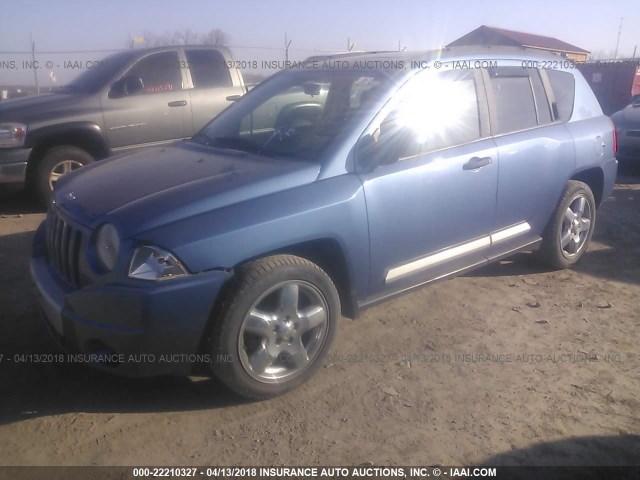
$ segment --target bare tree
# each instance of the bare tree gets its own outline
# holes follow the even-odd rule
[[[142,47],[154,47],[174,45],[211,45],[220,46],[227,45],[229,41],[229,36],[225,31],[215,28],[204,34],[193,32],[190,29],[170,31],[166,31],[160,34],[149,31],[144,31],[142,35],[144,41],[133,46]],[[132,43],[130,38],[128,44]]]
[[[223,46],[229,44],[229,35],[221,29],[212,29],[205,35],[203,39],[202,44],[209,45]]]
[[[182,45],[186,44],[184,32],[178,31],[174,31],[171,37],[171,41],[170,44],[173,45]]]

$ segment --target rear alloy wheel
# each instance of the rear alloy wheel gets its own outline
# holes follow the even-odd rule
[[[555,212],[543,235],[543,240],[539,253],[540,258],[551,267],[561,269],[566,268],[576,263],[586,251],[590,242],[594,230],[596,218],[596,206],[592,191],[585,183],[577,181],[569,181]]]
[[[47,205],[51,198],[51,193],[57,181],[63,176],[82,167],[94,162],[94,158],[86,151],[74,146],[59,146],[50,149],[44,155],[38,165],[36,172],[35,185],[39,198],[44,205]]]
[[[246,397],[256,399],[268,398],[286,392],[307,380],[320,365],[333,340],[336,320],[340,314],[339,296],[329,276],[314,264],[300,257],[282,255],[265,258],[239,268],[237,279],[223,310],[221,319],[217,322],[212,335],[213,373],[233,390]]]

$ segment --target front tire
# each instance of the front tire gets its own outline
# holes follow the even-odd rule
[[[557,269],[565,269],[577,263],[587,250],[594,231],[596,219],[596,205],[593,194],[588,185],[582,182],[573,180],[568,182],[555,212],[543,234],[543,240],[538,253],[539,258],[550,267]]]
[[[94,158],[87,152],[80,148],[72,146],[60,146],[52,148],[45,153],[38,165],[35,174],[35,183],[36,193],[41,203],[46,206],[49,202],[51,198],[53,187],[59,178],[72,171],[94,162]]]
[[[279,395],[298,386],[310,378],[320,366],[333,341],[337,322],[341,312],[338,292],[329,276],[315,264],[303,258],[290,255],[279,255],[264,258],[238,268],[236,279],[221,308],[221,319],[216,319],[211,336],[212,368],[213,374],[236,393],[251,399],[264,399]]]

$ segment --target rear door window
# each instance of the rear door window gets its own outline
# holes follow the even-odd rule
[[[517,67],[496,67],[488,70],[489,86],[492,100],[490,104],[492,124],[492,130],[494,134],[501,134],[531,128],[538,126],[538,118],[532,83],[529,73],[524,69]]]
[[[216,50],[202,49],[192,49],[185,52],[194,88],[206,88],[225,87],[232,86],[232,80],[224,58],[222,54]]]

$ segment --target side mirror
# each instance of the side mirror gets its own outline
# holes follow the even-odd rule
[[[379,130],[373,134],[368,134],[361,137],[356,144],[355,151],[356,160],[359,167],[366,172],[371,172],[380,166],[393,164],[402,158],[410,157],[419,154],[422,150],[421,144],[417,144],[415,132],[409,128],[404,126],[398,126],[397,122],[391,120],[381,123]]]
[[[125,76],[114,83],[111,88],[109,92],[109,98],[119,98],[135,94],[144,90],[144,83],[140,77],[129,76]]]
[[[355,146],[355,156],[358,167],[365,172],[372,172],[380,165],[393,162],[385,161],[384,150],[377,142],[373,134],[367,134],[360,137]]]
[[[309,95],[313,97],[316,96],[320,95],[321,91],[321,85],[317,83],[311,82],[307,82],[303,84],[303,90],[306,95]]]

